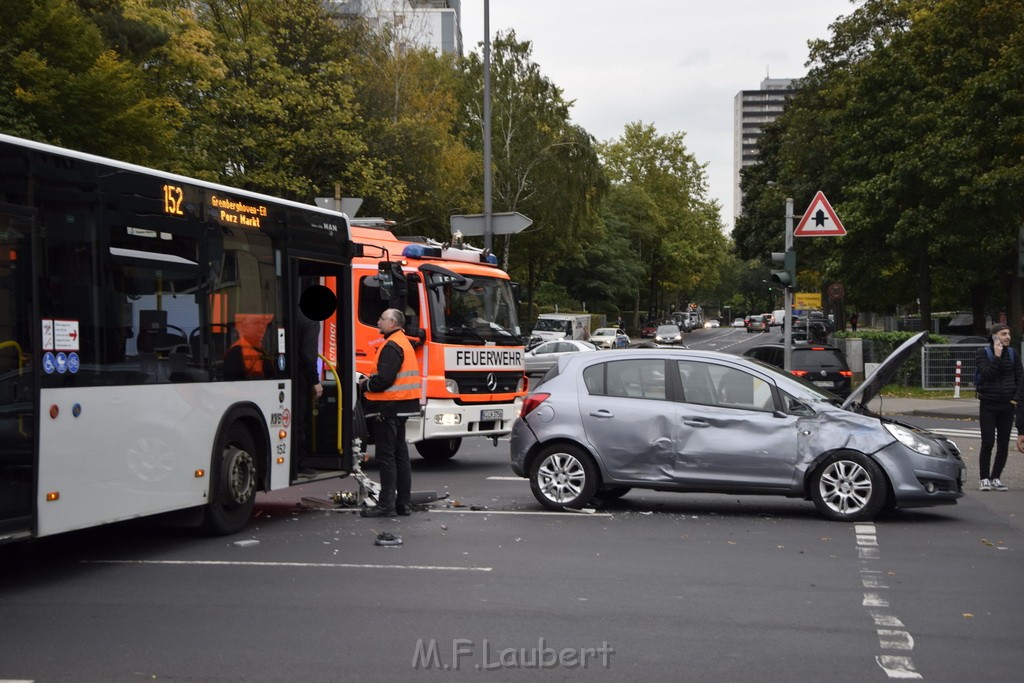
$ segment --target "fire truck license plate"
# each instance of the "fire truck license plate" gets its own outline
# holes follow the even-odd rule
[[[503,411],[500,409],[485,409],[481,411],[480,421],[500,421],[503,417]]]

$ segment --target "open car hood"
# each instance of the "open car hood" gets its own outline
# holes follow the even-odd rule
[[[868,378],[849,395],[843,403],[842,408],[847,409],[856,404],[865,406],[878,395],[879,391],[895,377],[896,373],[906,361],[923,343],[928,333],[923,330],[907,340],[883,361]]]

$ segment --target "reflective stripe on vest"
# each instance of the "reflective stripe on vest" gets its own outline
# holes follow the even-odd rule
[[[394,341],[403,352],[402,364],[393,384],[382,392],[366,392],[363,397],[372,401],[398,401],[414,399],[419,401],[421,385],[420,375],[415,355],[410,342],[402,330],[397,330],[377,350],[375,362],[379,360],[379,356],[387,342]]]
[[[248,377],[264,377],[263,355],[260,349],[252,344],[244,338],[240,338],[231,346],[240,348],[241,352],[245,375]]]

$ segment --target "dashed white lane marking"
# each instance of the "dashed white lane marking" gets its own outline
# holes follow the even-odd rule
[[[511,476],[490,476],[485,479],[492,481],[518,481],[528,483],[529,480],[521,477]]]
[[[140,565],[177,565],[200,566],[245,566],[268,567],[354,569],[404,569],[413,570],[491,572],[493,567],[440,566],[418,565],[372,564],[297,562],[225,561],[177,560],[82,560],[82,564],[117,564]]]
[[[854,528],[861,567],[860,572],[862,584],[867,591],[863,593],[862,606],[866,607],[875,625],[880,649],[884,652],[898,651],[909,652],[914,649],[914,639],[901,620],[890,612],[890,603],[885,591],[890,588],[885,583],[885,574],[873,566],[875,561],[880,559],[876,527],[872,524],[857,524]],[[911,657],[904,655],[881,654],[876,656],[876,661],[889,678],[908,679],[920,679],[924,677],[916,670]]]

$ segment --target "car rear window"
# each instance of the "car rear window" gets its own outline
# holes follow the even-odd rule
[[[810,370],[835,370],[846,369],[847,365],[840,352],[834,349],[816,348],[809,348],[799,349],[793,348],[792,367]]]

